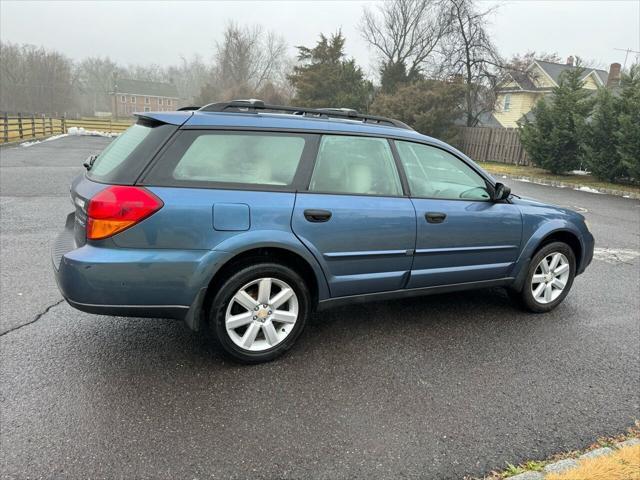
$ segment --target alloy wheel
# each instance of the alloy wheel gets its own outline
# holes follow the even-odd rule
[[[246,284],[237,291],[230,301],[225,314],[225,326],[230,339],[238,346],[243,349],[256,352],[265,351],[279,344],[287,338],[292,331],[298,318],[299,304],[295,291],[285,282],[276,278],[259,278]]]
[[[565,288],[569,279],[570,273],[570,266],[569,261],[564,254],[557,252],[553,252],[543,258],[537,266],[532,277],[531,290],[534,299],[537,303],[546,304],[553,302],[561,295]]]

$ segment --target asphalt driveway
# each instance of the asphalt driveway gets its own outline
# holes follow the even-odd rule
[[[70,137],[26,147],[0,149],[1,266],[0,379],[1,403],[0,478],[204,478],[299,479],[390,478],[454,479],[563,450],[584,447],[599,435],[619,433],[640,417],[640,201],[510,181],[513,192],[581,210],[590,222],[599,248],[593,263],[576,281],[566,301],[550,315],[531,315],[515,309],[500,289],[411,299],[343,308],[316,315],[294,349],[281,361],[245,368],[225,361],[204,340],[177,321],[101,317],[78,312],[62,302],[53,280],[48,248],[71,208],[67,187],[86,156],[104,148],[109,138]]]

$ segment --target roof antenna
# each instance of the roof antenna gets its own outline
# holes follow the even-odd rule
[[[624,70],[626,67],[627,62],[629,54],[630,53],[635,53],[637,59],[640,55],[640,51],[638,51],[632,50],[627,48],[627,49],[614,48],[614,50],[626,52],[623,67]]]

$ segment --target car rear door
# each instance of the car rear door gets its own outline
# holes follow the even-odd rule
[[[339,135],[322,135],[308,190],[297,193],[292,220],[293,231],[319,261],[327,278],[332,297],[353,295],[403,289],[409,276],[416,233],[415,211],[411,201],[404,195],[397,166],[388,139]]]
[[[415,288],[494,280],[508,277],[519,253],[522,233],[522,222],[520,210],[515,206],[505,201],[495,202],[490,199],[489,188],[484,178],[460,158],[438,147],[403,141],[394,141],[395,145],[409,185],[412,201],[416,209],[417,231],[416,247],[410,279],[406,288]]]

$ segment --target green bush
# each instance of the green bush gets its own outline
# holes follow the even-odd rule
[[[450,143],[455,143],[458,129],[454,127],[454,123],[462,114],[461,106],[464,99],[464,86],[459,83],[434,80],[421,80],[408,84],[402,85],[393,93],[378,93],[371,107],[371,112],[375,114],[399,119],[420,132],[441,139]]]
[[[617,143],[617,152],[621,163],[626,170],[627,175],[636,181],[640,181],[640,64],[633,65],[628,74],[622,76],[622,89],[620,100],[619,128],[615,135]]]
[[[581,157],[592,174],[602,180],[611,181],[625,176],[626,171],[616,147],[618,142],[617,133],[620,127],[619,119],[622,102],[608,89],[600,89],[597,95],[594,111],[586,127],[582,148],[582,153]]]
[[[311,48],[301,46],[297,47],[300,64],[294,67],[293,72],[287,77],[296,90],[296,94],[292,104],[305,107],[339,107],[350,108],[366,112],[373,89],[372,83],[365,79],[362,69],[357,65],[353,59],[347,59],[344,50],[345,39],[340,31],[328,37],[322,34],[315,47]]]
[[[520,130],[522,144],[529,155],[533,163],[555,174],[569,171],[577,168],[580,164],[580,158],[582,137],[585,133],[586,120],[592,109],[593,102],[589,97],[591,93],[583,88],[584,83],[581,79],[584,69],[577,68],[565,72],[561,75],[559,83],[548,100],[542,98],[532,111],[535,117],[535,121],[525,123]]]

